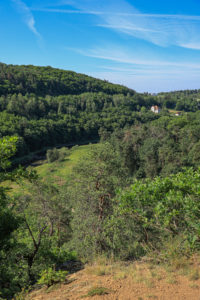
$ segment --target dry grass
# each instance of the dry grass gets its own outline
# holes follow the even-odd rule
[[[174,258],[167,264],[161,265],[157,265],[152,263],[146,263],[134,262],[130,263],[120,262],[115,262],[108,260],[104,257],[100,257],[95,264],[88,266],[86,269],[87,274],[92,274],[98,276],[112,275],[114,280],[120,280],[129,279],[138,284],[144,284],[146,287],[151,288],[155,287],[155,282],[163,281],[163,279],[166,283],[174,285],[178,283],[178,276],[183,276],[187,277],[191,281],[196,281],[200,279],[199,257],[194,260],[190,260],[185,257],[178,257]],[[194,268],[194,263],[196,264],[196,268]]]
[[[85,270],[86,273],[91,275],[102,276],[108,275],[112,274],[112,271],[110,266],[101,266],[95,265],[93,266],[87,266]]]
[[[99,258],[97,262],[87,265],[85,269],[75,274],[71,275],[74,281],[66,285],[62,285],[60,290],[53,291],[47,294],[42,290],[42,298],[35,295],[31,300],[44,300],[55,299],[59,300],[66,299],[71,300],[94,297],[94,299],[116,299],[122,300],[127,299],[145,300],[152,299],[171,299],[175,300],[184,299],[199,299],[200,281],[200,262],[199,258],[188,260],[186,264],[184,260],[178,261],[175,267],[171,264],[165,265],[160,265],[144,262],[115,262],[108,260],[105,258]],[[165,294],[165,298],[161,297]]]
[[[196,284],[193,283],[189,285],[192,289],[200,289],[200,286]]]
[[[177,284],[178,282],[175,276],[172,275],[170,276],[167,278],[166,277],[166,282],[170,284]]]
[[[120,271],[120,270],[114,274],[114,279],[118,280],[119,279],[124,279],[128,277],[126,276],[128,276],[126,271]]]
[[[200,274],[198,269],[195,269],[191,271],[189,278],[190,280],[195,281],[199,279],[200,278]]]

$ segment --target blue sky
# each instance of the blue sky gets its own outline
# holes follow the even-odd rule
[[[200,88],[200,0],[194,0],[171,0],[165,1],[155,0],[39,0],[5,0],[0,2],[0,14],[1,18],[0,35],[0,61],[11,64],[22,64],[47,65],[86,74],[113,82],[123,84],[140,92],[153,92]]]

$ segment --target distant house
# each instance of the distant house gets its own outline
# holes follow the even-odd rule
[[[162,110],[156,105],[155,105],[151,107],[151,111],[155,113],[158,113]]]
[[[177,112],[176,111],[175,116],[180,116],[181,114],[181,112]]]

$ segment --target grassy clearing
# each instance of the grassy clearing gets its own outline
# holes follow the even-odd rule
[[[97,146],[96,144],[88,144],[90,145],[74,146],[74,147],[70,149],[70,155],[65,158],[61,161],[57,161],[50,163],[48,163],[46,159],[44,160],[39,161],[35,162],[33,166],[27,167],[33,169],[37,171],[38,175],[44,180],[56,184],[60,185],[64,184],[70,176],[72,172],[73,167],[75,166],[81,157],[89,151],[89,149],[93,148]],[[21,192],[21,188],[18,184],[11,182],[7,181],[3,183],[1,185],[11,188],[10,194],[17,193]]]
[[[96,144],[89,144],[91,145],[75,146],[70,150],[71,154],[68,156],[62,161],[57,161],[50,163],[49,163],[45,160],[37,163],[41,164],[40,165],[33,168],[36,170],[40,177],[44,178],[46,180],[52,180],[57,182],[58,183],[62,183],[62,180],[64,180],[68,177],[69,177],[72,172],[73,167],[74,167],[82,156],[91,148],[96,146]]]

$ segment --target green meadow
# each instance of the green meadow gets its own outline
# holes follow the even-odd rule
[[[62,161],[55,161],[51,163],[48,163],[47,159],[37,162],[36,163],[37,166],[33,167],[37,172],[39,176],[45,180],[49,181],[49,180],[54,182],[60,184],[68,178],[71,173],[73,168],[77,163],[82,156],[92,147],[95,147],[95,145],[89,144],[90,145],[74,146],[73,148],[69,149],[68,150],[70,154],[65,157]]]
[[[59,185],[63,185],[69,178],[72,172],[73,168],[78,162],[81,157],[87,153],[89,149],[96,147],[96,144],[90,144],[88,145],[83,145],[79,146],[77,145],[71,148],[72,149],[65,148],[63,147],[62,149],[66,150],[67,155],[60,161],[58,160],[51,163],[48,162],[47,159],[42,160],[34,162],[31,166],[28,167],[28,169],[32,169],[36,171],[39,177],[43,180],[47,182],[51,182],[53,184]],[[16,183],[5,181],[0,185],[5,186],[11,188],[10,193],[11,194],[20,193],[22,188],[22,186],[21,188],[22,182],[20,182],[20,185]]]

